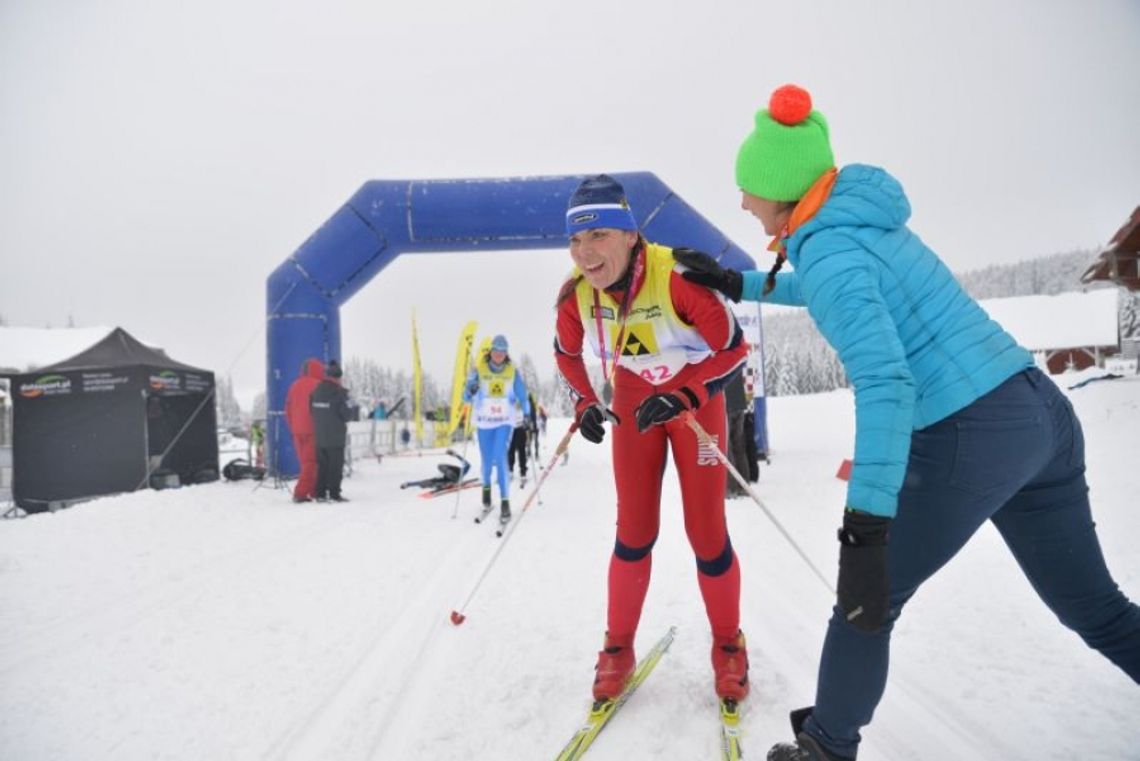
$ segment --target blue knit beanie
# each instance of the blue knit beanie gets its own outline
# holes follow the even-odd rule
[[[491,351],[501,351],[507,354],[508,350],[508,342],[505,336],[500,334],[495,336],[492,341],[491,346]]]
[[[631,211],[622,186],[610,176],[603,174],[585,179],[574,192],[570,198],[566,215],[567,236],[572,236],[580,231],[598,228],[605,228],[632,231],[638,231],[638,226]]]

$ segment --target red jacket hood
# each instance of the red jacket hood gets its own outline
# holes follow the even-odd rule
[[[318,380],[324,380],[324,365],[319,359],[313,358],[309,358],[304,361],[302,367],[302,373],[304,376]]]

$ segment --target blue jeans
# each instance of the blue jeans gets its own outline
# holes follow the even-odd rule
[[[888,544],[888,563],[891,586],[891,612],[887,624],[875,634],[862,633],[833,611],[822,652],[815,705],[803,728],[833,754],[855,758],[862,726],[868,725],[886,686],[891,630],[903,607],[921,584],[951,559],[987,518],[993,522],[1039,596],[1065,625],[1140,684],[1140,608],[1121,593],[1106,567],[1089,508],[1085,477],[1083,432],[1069,402],[1047,376],[1034,368],[1016,374],[996,389],[951,416],[912,435],[908,466]]]

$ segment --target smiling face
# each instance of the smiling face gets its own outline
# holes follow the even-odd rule
[[[490,352],[490,359],[493,364],[498,365],[502,365],[507,357],[507,352],[493,349]]]
[[[742,200],[741,207],[762,222],[766,234],[774,237],[780,234],[787,223],[796,204],[792,202],[776,201],[765,199],[742,190]]]
[[[632,250],[638,239],[638,232],[603,228],[596,228],[578,232],[570,237],[570,253],[574,262],[580,269],[591,286],[598,289],[603,289],[611,285],[619,279],[628,267]]]

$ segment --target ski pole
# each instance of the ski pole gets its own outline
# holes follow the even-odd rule
[[[462,454],[460,458],[466,466],[467,462],[466,455],[470,439],[466,430],[466,416],[471,414],[471,406],[469,402],[464,408],[464,412],[461,416],[461,424],[458,429],[463,431],[464,442]],[[460,499],[463,489],[457,489],[456,496],[451,517],[454,520],[457,516]],[[465,473],[461,473],[457,485],[462,484]]]
[[[836,592],[828,580],[754,491],[748,483],[720,449],[718,445],[696,419],[689,410],[681,414],[684,422],[694,431],[702,445],[716,456],[726,467],[737,482],[748,494],[791,546],[799,555],[823,584],[830,594],[834,596]]]
[[[453,610],[450,615],[451,622],[457,627],[467,619],[464,611],[475,596],[496,561],[537,495],[543,483],[555,467],[560,456],[566,451],[578,426],[578,422],[574,420],[557,446],[553,456],[538,478],[534,488],[524,504],[517,519],[511,522],[499,546],[493,554],[477,580],[470,593],[459,608]]]

